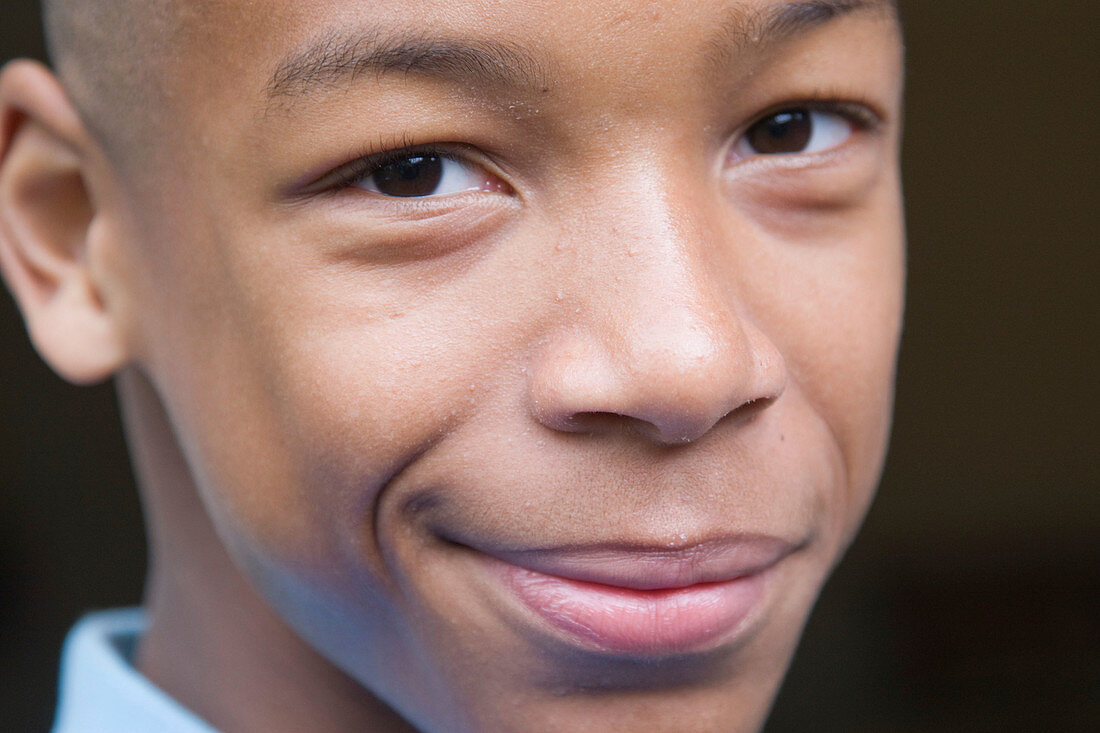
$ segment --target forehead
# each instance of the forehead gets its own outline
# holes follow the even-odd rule
[[[456,0],[398,1],[317,0],[306,4],[289,0],[211,0],[183,6],[179,16],[177,63],[170,69],[173,85],[201,85],[207,94],[219,87],[264,89],[271,96],[287,96],[319,86],[338,84],[366,71],[423,71],[428,66],[474,71],[480,81],[499,70],[496,81],[516,80],[545,83],[557,72],[566,68],[629,72],[629,77],[656,78],[669,66],[703,57],[719,65],[733,63],[761,48],[841,17],[894,17],[892,0],[698,0],[689,4],[673,0],[614,0],[586,2]]]

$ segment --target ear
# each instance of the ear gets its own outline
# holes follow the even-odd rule
[[[110,308],[109,278],[104,277],[96,226],[98,214],[88,181],[88,156],[93,148],[91,138],[57,79],[44,65],[19,59],[0,70],[0,271],[18,303],[35,349],[61,377],[78,384],[94,383],[110,376],[124,364],[126,352],[118,317]]]

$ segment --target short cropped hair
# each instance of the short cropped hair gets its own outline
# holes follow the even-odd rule
[[[180,5],[174,0],[42,0],[43,16],[49,59],[90,133],[102,144],[109,155],[140,149],[143,124],[154,121],[161,112],[159,105],[151,104],[151,95],[163,86],[161,72],[171,60],[173,35],[180,27]]]

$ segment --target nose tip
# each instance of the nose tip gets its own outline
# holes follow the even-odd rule
[[[601,433],[630,431],[654,443],[671,446],[696,442],[731,414],[753,414],[771,403],[782,393],[786,378],[782,359],[773,345],[757,330],[730,318],[704,323],[699,319],[679,318],[677,323],[643,323],[612,345],[591,331],[571,334],[548,347],[534,373],[531,402],[537,420],[555,430],[574,433]]]

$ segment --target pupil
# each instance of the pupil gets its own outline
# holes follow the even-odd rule
[[[787,154],[801,152],[806,148],[812,136],[812,127],[811,114],[806,110],[799,109],[780,112],[759,122],[749,130],[749,143],[756,152],[764,154]]]
[[[406,157],[380,167],[370,176],[378,191],[386,195],[398,197],[415,197],[432,195],[443,176],[443,167],[441,158],[434,155],[419,155]]]

